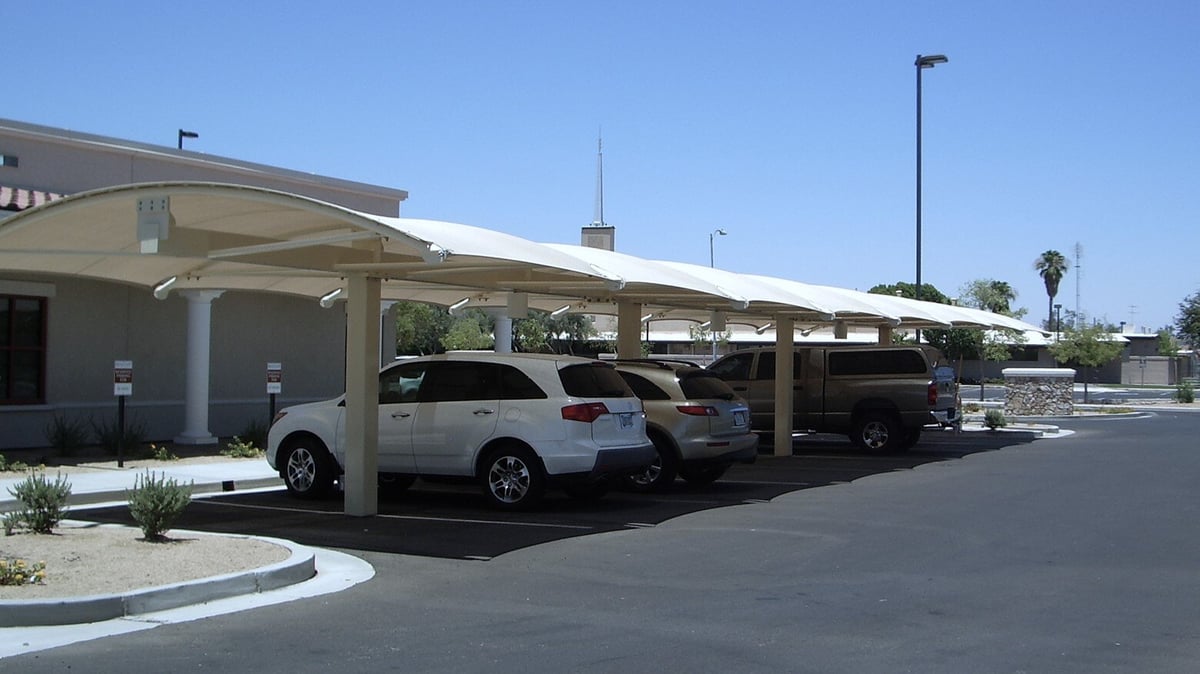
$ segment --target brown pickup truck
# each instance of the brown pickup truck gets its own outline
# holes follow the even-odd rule
[[[793,429],[817,432],[846,433],[858,447],[879,452],[904,451],[917,443],[924,426],[932,424],[951,425],[959,423],[958,393],[953,368],[943,366],[944,358],[937,349],[922,345],[879,346],[795,347]],[[771,346],[737,351],[715,361],[708,368],[730,384],[736,393],[748,401],[754,429],[770,432],[774,431],[775,350]]]

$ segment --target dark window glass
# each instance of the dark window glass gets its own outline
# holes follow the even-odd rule
[[[593,363],[571,365],[559,370],[559,376],[567,395],[586,398],[598,398],[633,397],[634,393],[611,365],[597,361]]]
[[[679,376],[680,386],[685,397],[691,399],[715,399],[730,400],[737,396],[732,389],[724,380],[705,370],[696,370],[694,371],[680,371]]]
[[[419,402],[438,402],[484,400],[498,400],[500,396],[500,388],[498,367],[491,363],[459,361],[429,363],[420,390]]]
[[[509,400],[526,399],[544,399],[548,398],[547,394],[523,372],[512,366],[505,364],[499,364],[499,371],[501,394],[501,399]]]
[[[755,380],[772,380],[775,378],[776,354],[772,351],[764,351],[759,354]],[[793,357],[793,378],[802,378],[801,372],[802,364],[801,354],[796,353]]]
[[[754,353],[741,353],[731,355],[714,362],[708,369],[722,379],[729,381],[738,381],[750,379],[750,371]]]
[[[27,404],[44,402],[46,343],[46,300],[42,298],[0,296],[0,403],[15,404]]]
[[[637,397],[643,400],[670,400],[670,395],[660,387],[643,377],[639,375],[624,371],[619,370],[618,373],[626,382]]]
[[[829,374],[834,376],[857,375],[880,375],[925,374],[929,371],[926,362],[918,351],[909,349],[893,350],[830,352],[829,357]]]
[[[426,363],[421,362],[395,365],[383,371],[380,376],[379,393],[379,404],[388,404],[414,402],[418,401],[418,392],[425,373]]]

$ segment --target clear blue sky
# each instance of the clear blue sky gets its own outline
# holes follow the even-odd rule
[[[719,267],[864,290],[876,284],[915,280],[915,55],[945,53],[951,62],[924,72],[924,280],[952,297],[973,278],[1010,282],[1034,324],[1046,318],[1047,296],[1032,263],[1046,249],[1056,249],[1072,260],[1056,301],[1074,310],[1078,276],[1079,308],[1091,317],[1155,328],[1173,323],[1179,303],[1200,286],[1200,1],[1030,1],[982,2],[635,1],[231,2],[227,3],[9,1],[0,6],[7,85],[0,117],[171,146],[180,126],[201,133],[188,149],[409,190],[404,215],[464,222],[540,241],[575,243],[594,215],[597,134],[604,134],[605,221],[617,228],[617,250],[644,257],[708,264],[710,232],[723,227],[729,234],[714,241]],[[1082,268],[1075,269],[1075,244],[1083,247]]]

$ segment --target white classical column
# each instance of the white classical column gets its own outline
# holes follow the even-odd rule
[[[179,293],[188,301],[185,407],[185,428],[173,441],[178,444],[193,445],[215,444],[219,440],[208,430],[209,414],[210,359],[211,337],[211,314],[212,302],[224,292],[217,290],[186,290]]]
[[[513,321],[506,311],[493,313],[494,323],[494,337],[495,341],[494,350],[497,353],[512,353]]]
[[[397,336],[396,321],[396,306],[398,302],[394,300],[381,300],[380,305],[381,328],[380,333],[380,365],[384,366],[394,361],[396,357]]]

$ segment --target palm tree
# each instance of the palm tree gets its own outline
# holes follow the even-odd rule
[[[989,300],[987,310],[1006,315],[1010,313],[1010,303],[1016,299],[1017,293],[1007,282],[993,280],[988,284],[989,296]]]
[[[1053,301],[1058,291],[1059,284],[1069,266],[1069,261],[1059,252],[1055,250],[1047,250],[1035,261],[1034,266],[1043,280],[1049,298],[1048,305],[1048,312],[1047,327],[1056,327],[1053,323]]]

